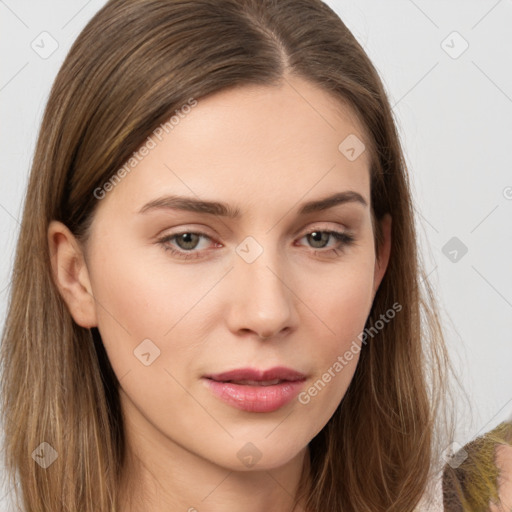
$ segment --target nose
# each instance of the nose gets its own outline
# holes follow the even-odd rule
[[[272,338],[295,329],[297,325],[296,297],[293,291],[293,285],[288,275],[283,256],[279,256],[278,251],[266,247],[257,259],[249,263],[239,256],[235,256],[234,268],[230,273],[228,286],[230,290],[229,307],[227,318],[229,329],[235,334],[252,333],[264,339]]]

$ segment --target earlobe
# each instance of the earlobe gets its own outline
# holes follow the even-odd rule
[[[97,326],[95,303],[88,271],[83,253],[76,239],[69,229],[63,223],[54,220],[50,222],[48,229],[48,240],[53,279],[74,320],[78,325],[88,328]]]
[[[385,214],[380,221],[382,232],[382,236],[383,240],[378,254],[375,261],[374,278],[374,298],[388,266],[391,249],[391,231],[392,219],[390,214]]]

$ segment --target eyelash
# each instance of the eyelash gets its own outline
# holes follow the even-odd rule
[[[301,239],[314,233],[328,233],[339,242],[335,248],[327,249],[319,249],[313,250],[313,254],[319,256],[324,256],[328,254],[333,254],[337,257],[339,257],[338,251],[354,244],[355,242],[355,237],[347,233],[330,230],[314,229],[302,235]],[[171,235],[167,235],[158,240],[158,243],[160,243],[165,251],[169,251],[176,256],[185,259],[191,259],[201,257],[201,252],[194,250],[187,251],[181,250],[169,245],[169,242],[184,234],[192,234],[201,236],[208,239],[212,239],[206,234],[201,232],[189,231],[184,231]]]

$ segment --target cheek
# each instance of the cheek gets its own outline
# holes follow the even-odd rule
[[[188,393],[196,359],[193,349],[194,343],[201,339],[200,327],[195,306],[211,285],[207,282],[193,287],[190,275],[170,266],[152,264],[133,248],[109,252],[105,246],[107,256],[95,267],[97,272],[94,276],[93,289],[97,298],[98,328],[110,363],[123,391],[123,406],[133,421],[142,422],[140,415],[158,423],[163,432],[176,422],[176,414],[191,419],[184,422],[183,431],[193,431],[194,425],[192,420],[204,413]]]
[[[172,330],[187,321],[186,312],[191,309],[201,296],[202,287],[192,287],[190,281],[178,271],[155,265],[142,256],[143,251],[113,243],[102,246],[101,252],[97,252],[91,260],[91,279],[93,291],[95,297],[99,331],[114,370],[119,377],[140,364],[138,351],[145,353],[150,352],[153,359],[157,354],[160,364],[170,357],[164,345],[173,339],[173,350],[179,352],[179,340],[174,339]]]
[[[314,363],[316,374],[310,385],[299,398],[299,403],[308,409],[312,417],[316,417],[319,430],[337,408],[351,381],[358,363],[361,346],[362,333],[372,304],[373,292],[373,270],[374,260],[370,257],[362,257],[340,269],[339,273],[333,271],[324,279],[316,279],[317,286],[304,295],[308,297],[307,306],[318,315],[319,319],[312,319],[310,324],[311,330],[310,339],[315,341],[307,347],[308,356]],[[311,285],[305,284],[304,289]]]
[[[336,270],[306,281],[303,285],[304,289],[304,295],[308,299],[304,302],[324,322],[324,334],[339,343],[328,343],[339,350],[347,340],[355,337],[362,331],[371,308],[373,296],[373,274],[374,262],[372,257],[362,257],[346,265],[342,265]]]

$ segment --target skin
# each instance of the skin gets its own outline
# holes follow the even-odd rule
[[[75,321],[83,327],[98,327],[113,369],[120,380],[122,409],[126,422],[129,460],[123,478],[124,511],[137,511],[281,512],[291,510],[302,466],[307,459],[309,441],[325,426],[343,398],[357,365],[358,354],[306,405],[295,400],[274,412],[259,413],[237,410],[210,393],[201,376],[242,367],[269,368],[284,365],[306,374],[305,391],[347,351],[363,328],[389,260],[391,218],[383,218],[384,245],[376,258],[370,208],[354,201],[300,217],[296,214],[303,203],[348,190],[356,191],[370,204],[369,151],[350,162],[337,148],[349,134],[366,137],[353,112],[316,86],[291,76],[278,87],[249,86],[223,91],[199,100],[198,104],[98,205],[88,243],[82,248],[63,224],[54,220],[47,231],[56,283]],[[168,193],[224,202],[242,210],[240,219],[168,209],[137,212],[144,204]],[[250,235],[264,250],[256,260],[248,264],[235,250]],[[133,353],[144,339],[151,339],[161,354],[147,367]],[[356,242],[340,248],[336,238],[313,239],[306,234],[315,231],[351,232]],[[262,456],[252,468],[243,465],[236,453],[250,441]],[[207,234],[181,245],[177,239],[161,243],[161,237],[185,232]],[[200,257],[184,259],[165,250],[164,246],[198,253]]]
[[[499,503],[492,503],[488,510],[491,512],[508,512],[512,511],[512,445],[499,445],[496,449],[496,463],[500,471],[500,474],[498,480],[498,493],[500,501]]]

